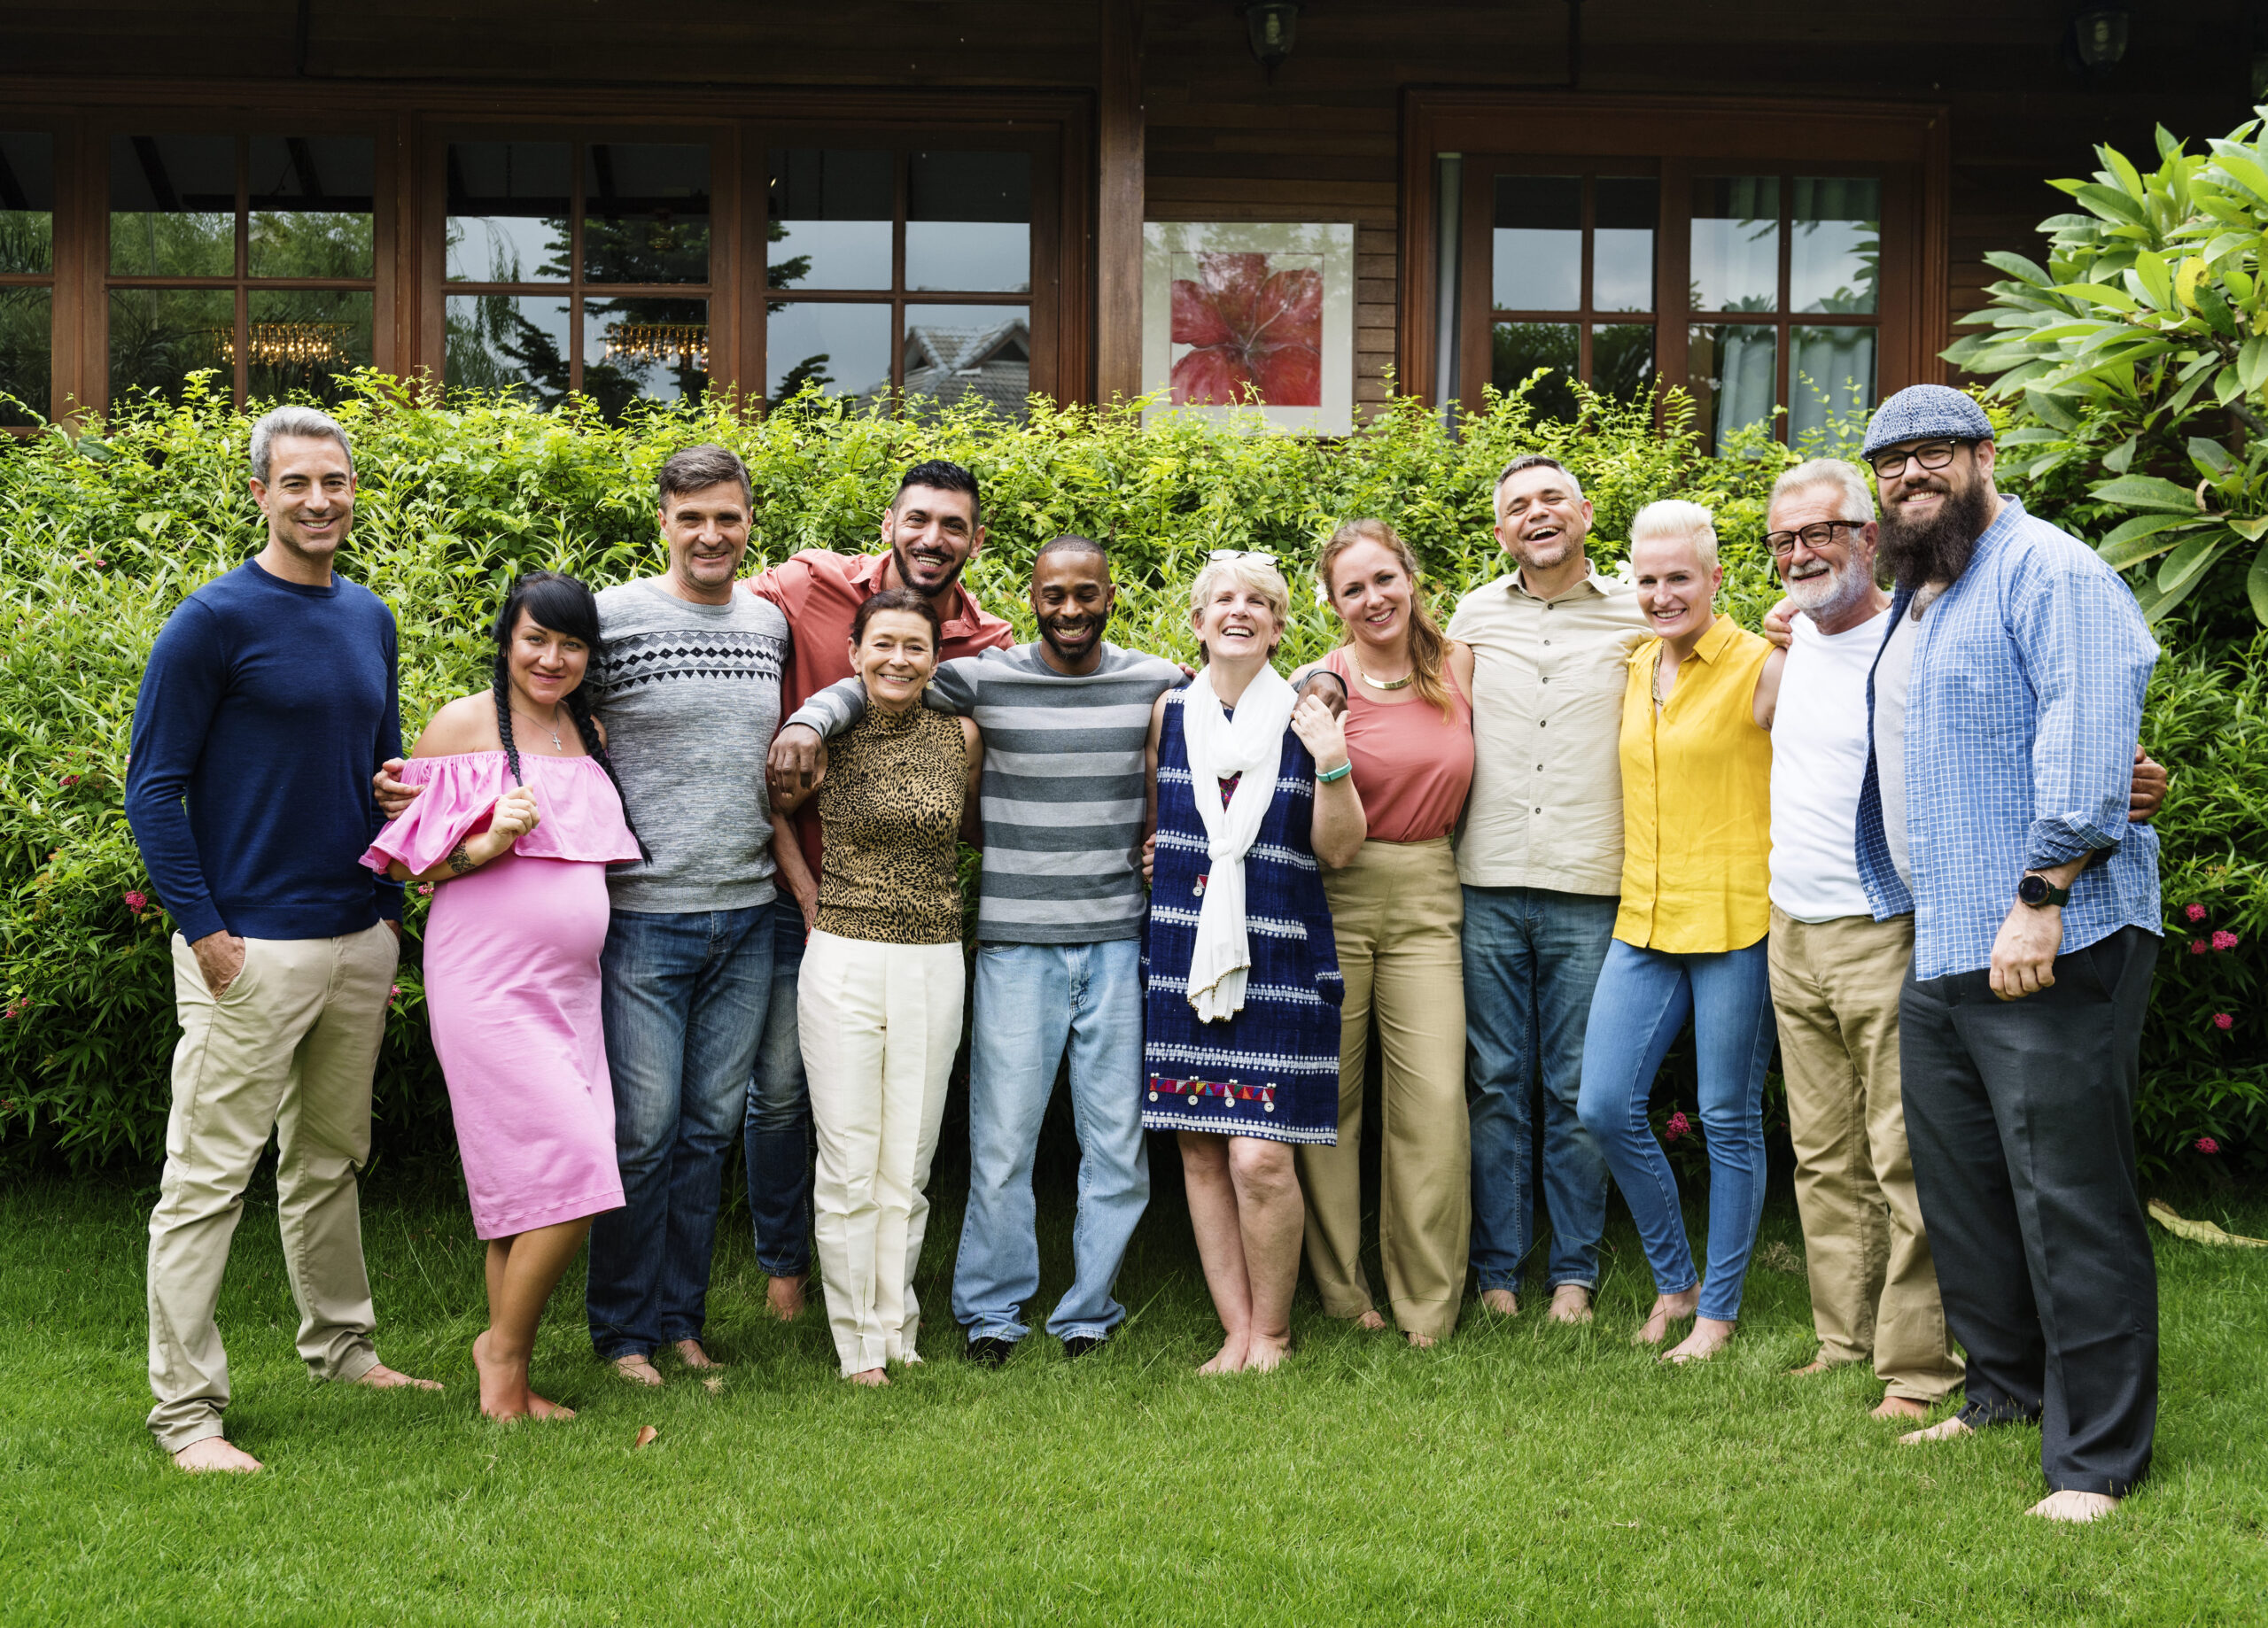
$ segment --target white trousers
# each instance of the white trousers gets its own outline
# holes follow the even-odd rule
[[[809,938],[799,976],[797,1021],[817,1139],[814,1233],[831,1329],[844,1376],[915,1359],[920,1310],[913,1285],[929,1213],[925,1192],[962,1023],[966,969],[960,944],[902,945],[853,940],[816,931]]]

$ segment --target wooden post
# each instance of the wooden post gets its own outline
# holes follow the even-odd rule
[[[1142,99],[1141,0],[1105,0],[1101,9],[1098,151],[1099,176],[1095,244],[1097,275],[1095,399],[1103,404],[1138,394],[1142,384],[1142,273],[1145,199],[1145,114]]]

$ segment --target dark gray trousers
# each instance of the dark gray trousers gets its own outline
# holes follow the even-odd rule
[[[1950,1329],[1969,1356],[1963,1419],[1976,1429],[2019,1420],[2041,1423],[2043,1468],[2049,1488],[2124,1495],[2143,1479],[2150,1462],[2156,1411],[2158,1323],[2155,1274],[2136,1172],[2132,1116],[2139,1074],[2139,1039],[2159,941],[2132,926],[2055,960],[2054,986],[2019,1002],[1996,999],[1984,971],[1906,981],[1900,1004],[1903,1100],[1917,1190]]]

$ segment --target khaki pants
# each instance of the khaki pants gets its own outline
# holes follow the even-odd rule
[[[1470,1134],[1464,1088],[1465,1020],[1460,937],[1463,900],[1448,839],[1412,843],[1365,842],[1352,866],[1324,874],[1345,990],[1338,1141],[1335,1146],[1301,1145],[1297,1160],[1307,1199],[1306,1253],[1327,1314],[1350,1319],[1373,1308],[1362,1266],[1361,1143],[1365,1065],[1374,1019],[1382,1049],[1380,1253],[1394,1321],[1404,1331],[1440,1337],[1455,1328],[1466,1272],[1470,1217]]]
[[[1798,921],[1774,909],[1768,959],[1786,1081],[1798,1204],[1821,1358],[1831,1364],[1871,1360],[1889,1395],[1934,1404],[1962,1383],[1964,1366],[1951,1346],[1909,1157],[1900,1084],[1898,1004],[1914,947],[1911,917],[1880,922],[1858,916],[1814,924]]]
[[[913,1285],[930,1211],[925,1190],[939,1134],[951,1066],[960,1037],[967,973],[960,944],[905,945],[847,939],[821,931],[810,934],[799,976],[797,1022],[817,1140],[813,1229],[831,1330],[844,1376],[918,1359],[919,1305]]]
[[[353,1381],[375,1365],[373,1306],[360,1239],[357,1173],[369,1156],[372,1077],[399,950],[392,930],[382,922],[351,936],[294,941],[246,939],[244,968],[216,1001],[181,934],[172,939],[178,1019],[183,1032],[175,1050],[161,1193],[151,1220],[148,1266],[149,1375],[156,1402],[147,1423],[167,1453],[222,1433],[221,1414],[230,1397],[226,1361],[214,1314],[223,1272],[252,1173],[273,1129],[278,1143],[278,1214],[289,1281],[300,1316],[296,1348],[315,1377]]]

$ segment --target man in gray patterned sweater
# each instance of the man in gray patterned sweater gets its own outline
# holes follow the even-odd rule
[[[970,1093],[971,1184],[951,1300],[975,1361],[997,1367],[1027,1332],[1022,1308],[1039,1289],[1032,1171],[1041,1123],[1068,1044],[1072,1107],[1083,1160],[1074,1232],[1075,1280],[1045,1323],[1074,1358],[1099,1346],[1127,1314],[1112,1294],[1128,1241],[1147,1203],[1150,1180],[1138,1106],[1142,1019],[1140,950],[1147,899],[1139,861],[1145,829],[1146,729],[1156,696],[1184,678],[1175,663],[1104,642],[1115,593],[1105,549],[1087,538],[1063,535],[1043,546],[1035,562],[1030,599],[1041,635],[1037,642],[944,662],[927,693],[930,704],[977,721],[986,744],[981,795],[985,852],[980,894]],[[815,757],[818,737],[841,733],[864,713],[865,695],[855,677],[814,694],[781,731],[810,730],[798,750]]]

